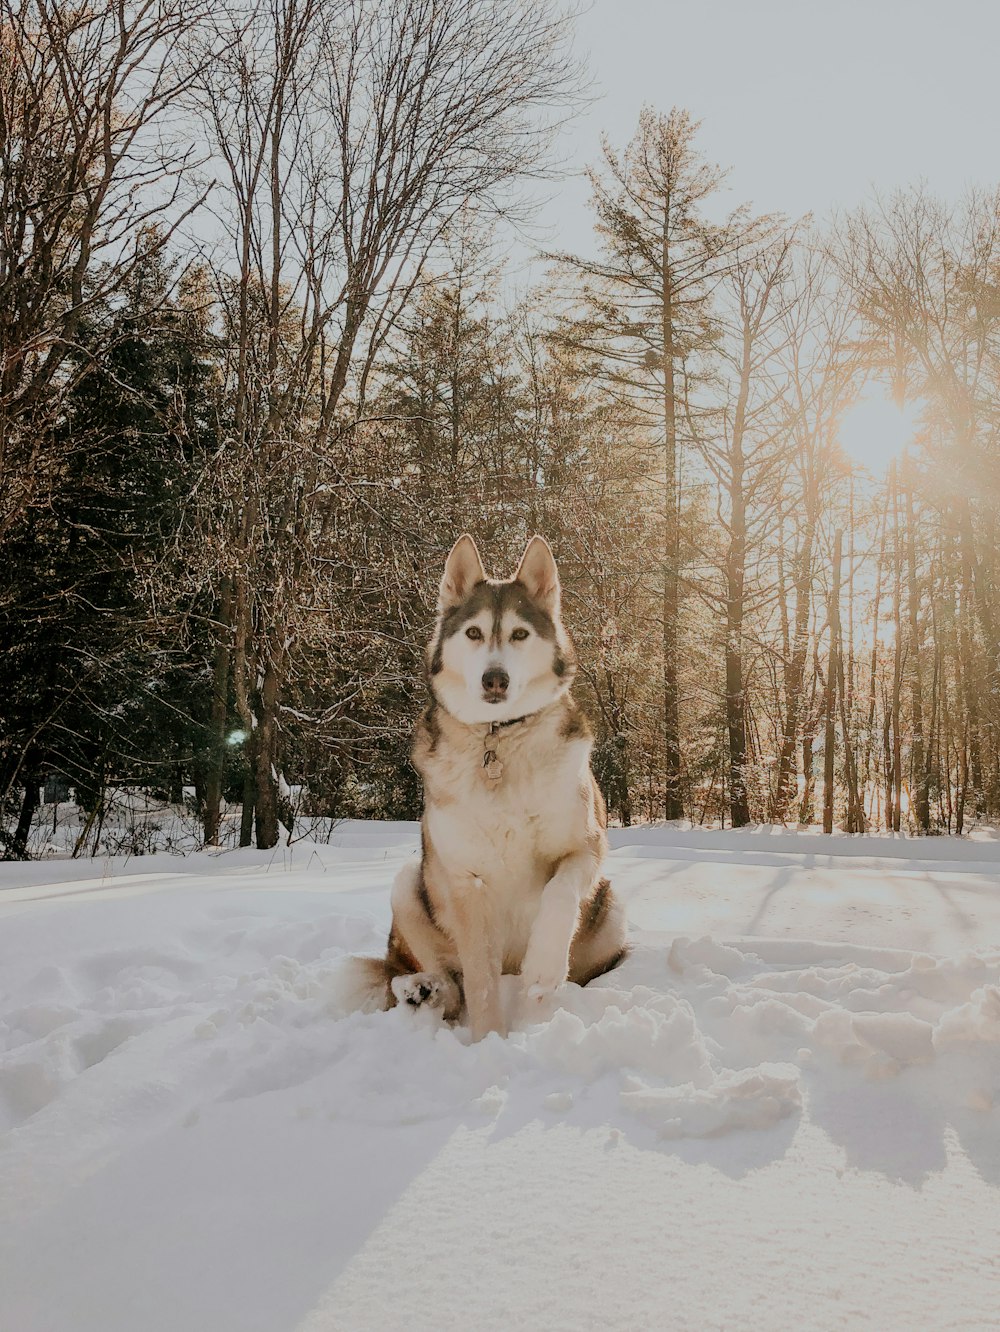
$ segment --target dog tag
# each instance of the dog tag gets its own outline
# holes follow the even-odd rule
[[[497,756],[496,751],[491,749],[485,752],[483,764],[487,775],[491,780],[499,780],[503,772],[503,765]]]

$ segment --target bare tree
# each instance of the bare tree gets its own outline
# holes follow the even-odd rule
[[[796,752],[801,742],[804,754],[811,753],[811,734],[802,734],[811,688],[808,666],[818,543],[835,475],[837,420],[852,398],[852,384],[859,370],[858,352],[852,336],[853,313],[818,246],[802,246],[785,310],[786,424],[789,442],[789,463],[779,501],[784,513],[784,542],[791,545],[788,577],[779,589],[783,633],[782,654],[783,699],[776,773],[771,790],[770,818],[787,819],[796,798]],[[807,789],[811,789],[811,771],[803,772]]]
[[[665,817],[678,818],[683,812],[678,646],[681,582],[680,461],[689,386],[702,372],[699,362],[712,346],[711,300],[716,285],[730,268],[738,251],[767,230],[770,220],[751,217],[745,208],[737,209],[719,225],[708,221],[704,205],[722,186],[727,173],[704,159],[694,146],[698,124],[679,108],[664,117],[648,106],[641,112],[638,130],[621,157],[605,139],[603,171],[590,171],[598,233],[605,254],[597,262],[568,255],[555,256],[562,266],[584,278],[585,319],[575,320],[566,334],[601,357],[619,394],[643,408],[662,431],[661,489],[663,521],[661,599],[663,715],[665,762]]]
[[[898,394],[928,402],[929,442],[941,476],[932,496],[941,514],[957,528],[966,586],[962,600],[975,610],[985,652],[982,692],[994,750],[1000,718],[992,704],[1000,675],[1000,586],[996,557],[1000,517],[996,479],[997,446],[1000,441],[1000,380],[996,374],[1000,349],[1000,193],[971,192],[956,206],[948,206],[920,187],[880,200],[851,216],[840,230],[838,263],[868,330],[871,359],[892,374]],[[924,776],[917,776],[919,820],[923,826],[926,811]],[[915,680],[920,664],[911,661],[911,677]],[[911,622],[911,638],[919,632],[920,624]],[[966,644],[971,647],[972,634],[966,629]]]
[[[101,0],[77,7],[57,0],[0,0],[0,552],[6,559],[56,507],[83,441],[66,427],[70,402],[86,380],[105,368],[121,330],[106,314],[112,307],[135,306],[140,319],[159,303],[163,292],[152,289],[145,310],[139,277],[164,251],[184,215],[199,202],[185,194],[191,148],[171,146],[170,115],[191,76],[174,59],[174,46],[198,18],[199,6],[189,0]],[[22,779],[37,793],[39,738],[50,731],[79,687],[60,659],[41,663],[41,685],[16,719],[0,729],[0,800]],[[25,624],[66,613],[55,596],[39,607],[33,571],[18,569],[0,591],[0,642],[23,641]]]
[[[374,6],[359,0],[273,0],[265,10],[235,6],[217,12],[193,58],[201,69],[196,102],[227,172],[223,214],[235,247],[219,266],[232,354],[226,371],[232,438],[215,474],[225,493],[223,526],[214,535],[219,636],[215,670],[218,700],[227,676],[250,741],[258,845],[277,841],[282,701],[303,632],[317,624],[313,609],[336,600],[337,577],[350,576],[329,542],[335,519],[339,451],[349,448],[380,348],[417,287],[444,229],[461,209],[510,205],[512,186],[541,166],[557,119],[573,105],[579,75],[567,51],[568,21],[548,6],[507,0],[395,0]],[[216,829],[218,781],[213,778],[205,833]],[[220,753],[226,718],[220,705],[213,715],[215,752]],[[223,54],[206,63],[209,48]]]
[[[691,432],[718,487],[717,518],[724,534],[721,586],[716,596],[710,584],[701,587],[701,595],[719,605],[723,627],[725,668],[724,696],[729,756],[729,794],[731,823],[737,827],[749,824],[747,671],[745,658],[747,618],[758,614],[773,597],[773,587],[766,583],[748,587],[748,574],[760,560],[761,545],[773,535],[780,506],[780,481],[785,468],[781,404],[783,388],[780,360],[787,338],[788,269],[794,234],[769,238],[761,225],[761,235],[744,250],[736,250],[721,288],[718,340],[722,402],[716,411],[704,410],[700,421],[690,411]]]
[[[77,8],[55,0],[0,0],[0,537],[58,476],[58,461],[52,454],[52,428],[74,379],[89,372],[96,354],[69,365],[86,312],[125,288],[137,266],[167,244],[182,215],[181,190],[191,151],[169,148],[167,134],[159,132],[192,75],[179,69],[172,50],[198,17],[199,8],[188,0],[107,0]]]

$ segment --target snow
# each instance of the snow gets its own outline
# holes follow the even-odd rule
[[[388,920],[388,883],[418,843],[414,825],[344,823],[325,846],[306,841],[267,854],[253,851],[0,865],[0,1328],[26,1332],[371,1332],[391,1327],[447,1329],[996,1328],[1000,1291],[1000,842],[985,833],[975,840],[822,837],[763,829],[739,833],[673,828],[616,830],[608,873],[628,901],[636,947],[624,967],[584,989],[569,987],[529,1024],[474,1045],[431,1013],[350,1011],[348,953],[379,951]],[[504,997],[517,1013],[515,981]]]

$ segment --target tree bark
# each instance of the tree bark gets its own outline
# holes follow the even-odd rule
[[[727,726],[729,746],[730,814],[733,827],[746,826],[750,821],[747,781],[747,723],[743,652],[747,534],[743,439],[751,367],[752,331],[744,322],[740,388],[735,409],[729,453],[730,531],[726,567],[726,644],[725,653]]]
[[[796,800],[796,755],[809,642],[809,622],[811,607],[813,529],[810,523],[804,535],[803,543],[796,560],[795,573],[796,611],[791,652],[785,667],[785,705],[775,791],[770,816],[773,820],[785,822]]]
[[[893,578],[894,664],[891,703],[892,743],[892,831],[901,831],[902,772],[901,699],[903,663],[903,640],[901,611],[902,589],[902,560],[897,467],[895,459],[891,465],[890,482],[894,525]]]
[[[677,470],[677,409],[675,393],[675,338],[669,230],[669,200],[663,214],[661,253],[662,294],[661,303],[661,328],[664,373],[662,403],[664,426],[664,553],[662,613],[663,689],[663,708],[665,779],[664,817],[669,820],[683,817],[679,720],[678,651],[679,578],[679,538]]]
[[[15,860],[28,859],[28,844],[34,813],[38,806],[39,796],[39,773],[29,772],[24,782],[23,796],[19,812],[18,821],[4,858]]]
[[[204,813],[204,838],[206,845],[217,845],[219,836],[220,813],[226,746],[226,725],[228,713],[228,694],[232,640],[232,580],[227,576],[222,579],[217,625],[212,698],[209,728],[209,755],[206,774]]]
[[[925,750],[923,720],[922,635],[919,611],[920,605],[920,592],[916,567],[916,537],[912,482],[908,477],[906,486],[908,615],[909,619],[909,656],[912,742],[911,755],[912,787],[915,795],[914,813],[918,830],[925,834],[930,828],[928,759]]]
[[[268,661],[260,687],[257,714],[256,743],[254,753],[255,804],[255,831],[257,848],[270,849],[276,845],[279,837],[277,786],[275,778],[277,729],[278,673],[273,662]]]
[[[824,800],[823,829],[825,834],[833,833],[834,805],[836,704],[840,673],[840,615],[839,606],[843,537],[843,531],[839,529],[835,535],[832,582],[829,615],[830,644],[824,709],[825,715],[824,754]]]

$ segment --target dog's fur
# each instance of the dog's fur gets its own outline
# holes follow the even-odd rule
[[[606,809],[590,768],[591,732],[569,695],[577,665],[572,642],[560,619],[560,586],[553,554],[542,537],[533,537],[512,580],[488,580],[473,538],[464,534],[448,555],[439,595],[437,625],[426,655],[431,702],[416,728],[413,759],[425,786],[421,863],[400,871],[392,892],[393,919],[386,958],[369,960],[370,976],[386,1008],[399,1003],[436,1006],[452,1021],[466,1012],[474,1040],[505,1027],[500,1001],[500,973],[521,974],[521,1004],[529,1011],[569,979],[581,985],[618,965],[626,954],[625,915],[600,870],[606,850]]]

